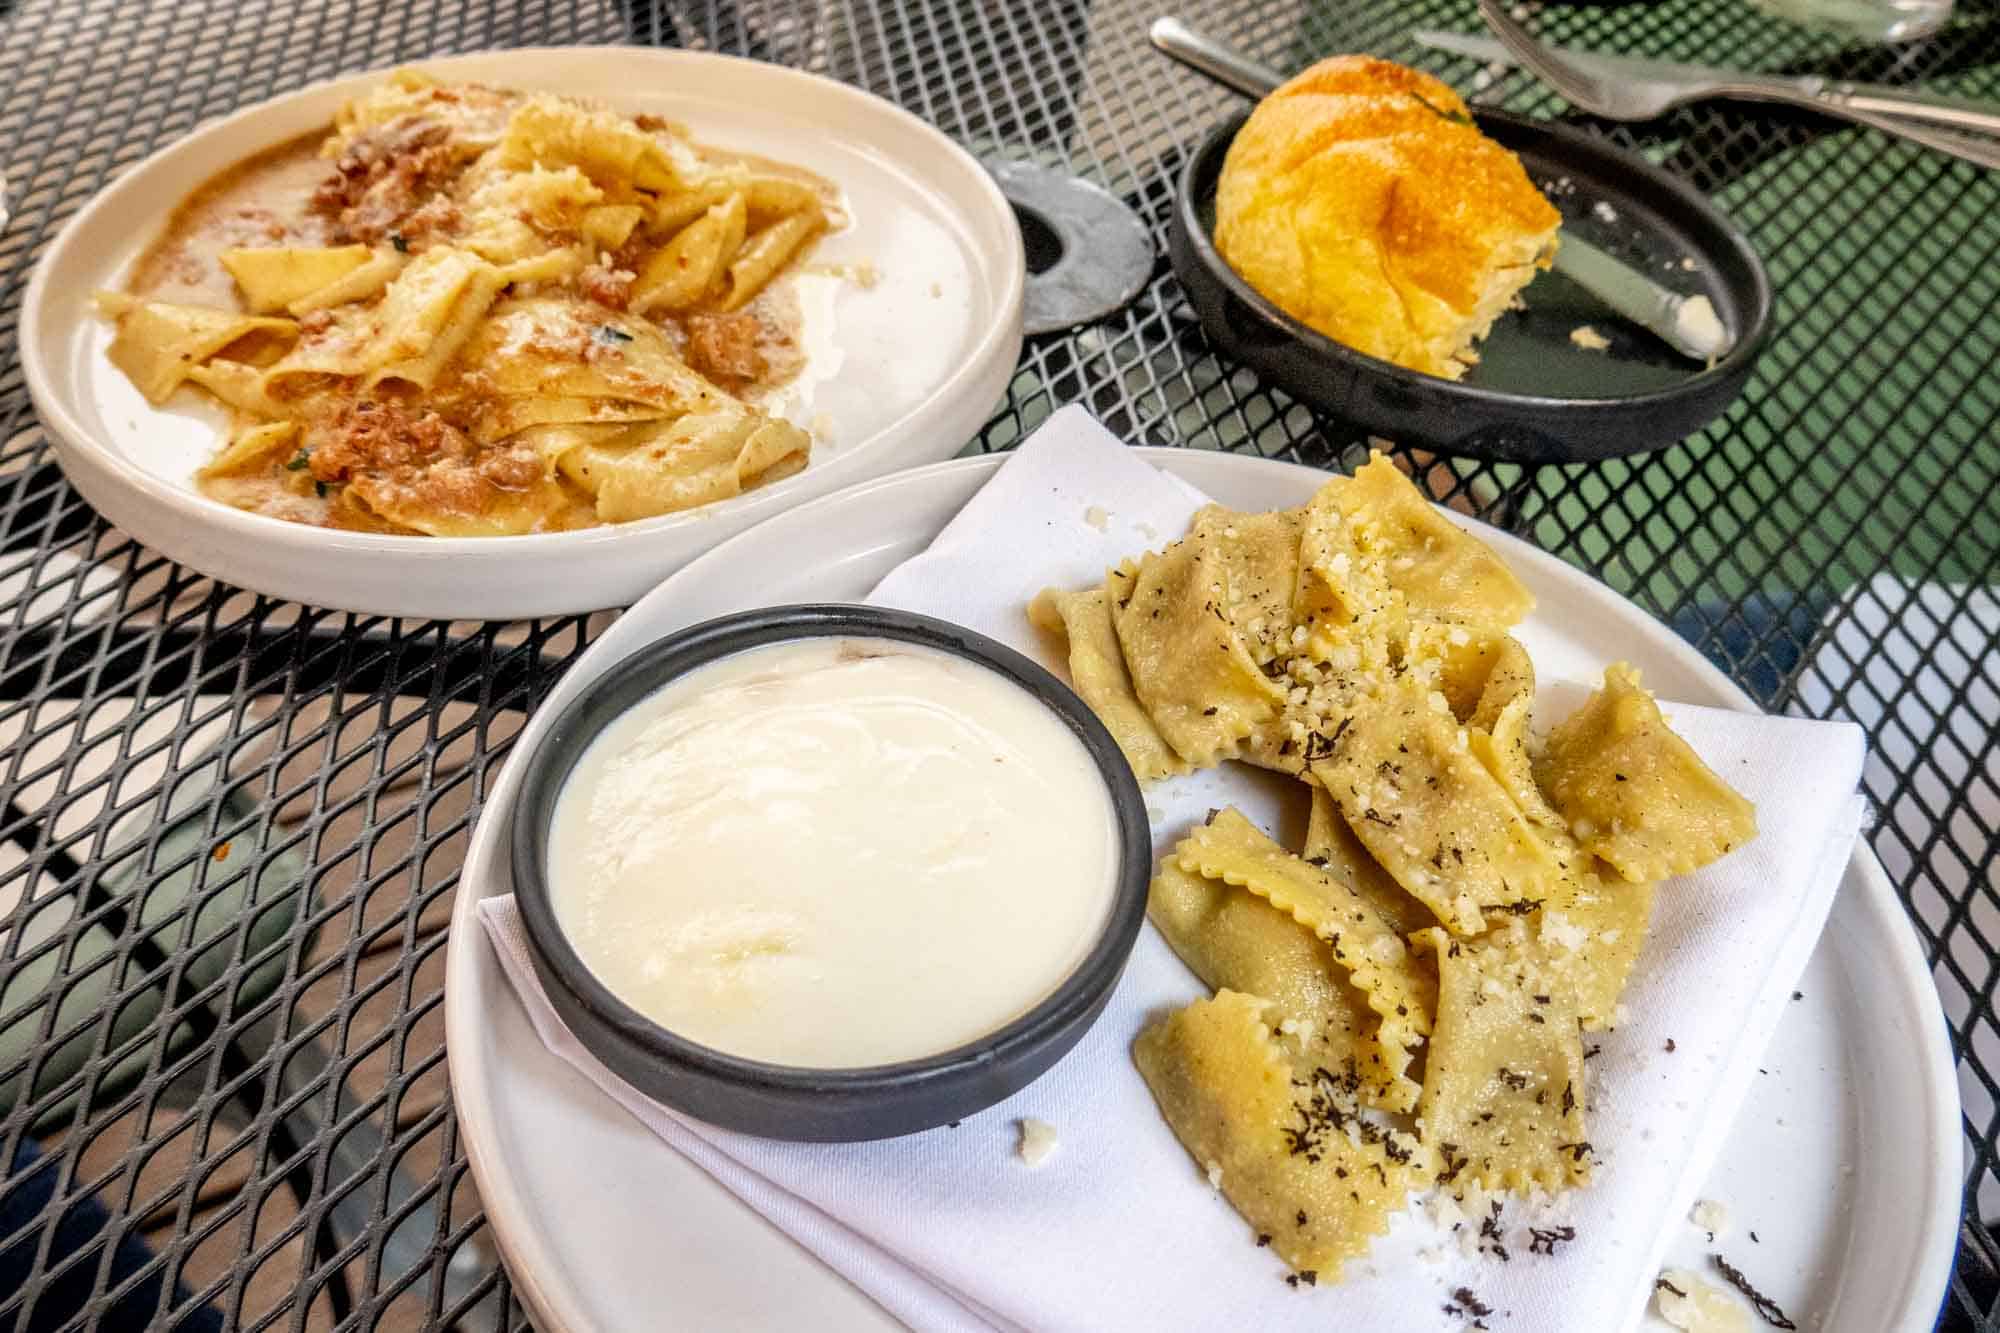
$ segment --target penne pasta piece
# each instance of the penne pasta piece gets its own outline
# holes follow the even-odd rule
[[[669,236],[678,232],[718,204],[724,203],[733,195],[743,193],[749,183],[743,173],[722,172],[682,190],[664,194],[655,202],[648,227],[652,235]]]
[[[778,176],[758,175],[750,178],[745,187],[747,207],[753,222],[765,223],[784,217],[818,211],[823,213],[824,205],[819,192],[803,182]]]
[[[744,241],[740,250],[726,268],[717,302],[718,308],[727,311],[739,308],[755,297],[827,223],[824,213],[816,208],[812,212],[794,214],[770,225]]]
[[[688,309],[702,301],[722,278],[727,260],[742,246],[746,223],[746,206],[742,195],[734,192],[684,228],[648,260],[635,282],[629,308],[644,314],[655,310],[678,311]]]

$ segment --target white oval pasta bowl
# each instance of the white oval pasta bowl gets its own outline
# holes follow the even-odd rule
[[[975,160],[939,132],[881,99],[833,81],[768,64],[682,51],[598,47],[509,50],[422,61],[415,66],[443,79],[597,97],[628,113],[650,112],[686,123],[700,143],[798,164],[841,186],[853,225],[822,240],[806,262],[810,271],[868,275],[864,281],[815,278],[820,328],[806,331],[812,358],[800,379],[768,405],[814,432],[813,458],[804,472],[728,500],[659,518],[569,532],[479,539],[389,535],[310,527],[234,509],[197,492],[192,474],[218,447],[223,416],[186,393],[155,409],[104,356],[112,331],[91,304],[95,290],[116,287],[189,189],[254,153],[330,123],[338,104],[379,82],[386,70],[325,82],[247,109],[201,129],[126,172],[71,220],[36,269],[21,312],[20,347],[26,382],[68,479],[113,525],[202,574],[263,593],[335,609],[424,618],[512,619],[624,606],[714,544],[784,509],[846,485],[955,454],[992,413],[1019,358],[1025,265],[1018,224],[995,183]]]

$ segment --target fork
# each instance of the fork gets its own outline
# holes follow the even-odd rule
[[[1907,121],[1819,98],[1807,92],[1723,80],[1681,81],[1636,78],[1613,81],[1592,74],[1536,41],[1524,27],[1508,15],[1500,0],[1477,0],[1483,21],[1524,66],[1582,111],[1615,121],[1651,121],[1677,107],[1715,98],[1792,105],[1870,127],[1986,168],[2000,167],[2000,140],[1924,128]]]

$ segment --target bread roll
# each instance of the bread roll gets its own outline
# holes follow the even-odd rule
[[[1344,55],[1323,60],[1283,85],[1258,105],[1229,150],[1218,184],[1215,241],[1223,257],[1249,283],[1295,318],[1356,350],[1413,369],[1455,380],[1476,358],[1470,348],[1554,253],[1560,216],[1534,186],[1515,155],[1478,132],[1463,101],[1450,87],[1428,75],[1372,56]]]

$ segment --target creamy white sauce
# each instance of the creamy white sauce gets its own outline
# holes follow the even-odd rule
[[[1031,694],[974,662],[884,639],[809,639],[750,650],[696,671],[640,702],[594,740],[560,793],[551,836],[549,876],[556,917],[586,964],[619,998],[674,1032],[719,1051],[777,1063],[818,1068],[854,1067],[935,1055],[997,1029],[1048,996],[1088,953],[1109,914],[1119,851],[1110,793],[1081,743]]]

